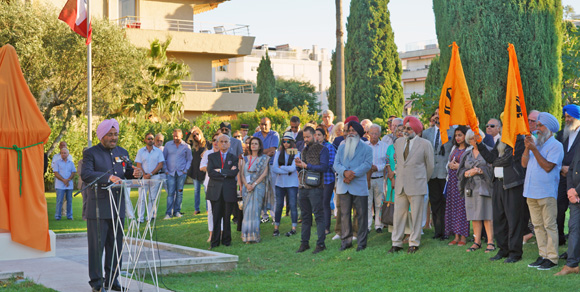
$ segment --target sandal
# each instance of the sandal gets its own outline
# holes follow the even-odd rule
[[[467,243],[463,241],[459,241],[457,245],[460,246],[465,246],[466,244]]]
[[[488,247],[485,249],[485,253],[488,253],[496,250],[496,248],[495,244],[491,243],[488,243],[487,245]],[[489,248],[489,246],[493,246],[491,247],[493,248]]]
[[[468,248],[466,251],[468,252],[472,252],[476,250],[481,249],[481,244],[480,244],[473,242],[475,243],[471,246],[473,247]],[[474,245],[477,247],[474,247],[472,246]]]
[[[455,245],[458,243],[456,242],[458,241],[455,240],[451,241],[448,245],[450,246]]]

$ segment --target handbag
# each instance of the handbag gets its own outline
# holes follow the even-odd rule
[[[381,222],[385,225],[394,225],[394,202],[391,202],[387,197],[387,200],[383,202],[381,209]],[[394,190],[391,190],[391,194],[393,194]],[[393,198],[393,195],[391,195],[391,198]]]
[[[322,177],[320,172],[312,171],[306,171],[304,181],[305,184],[311,187],[318,187],[321,185],[322,181]]]

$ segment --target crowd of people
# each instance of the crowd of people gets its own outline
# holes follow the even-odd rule
[[[351,248],[356,240],[356,251],[365,250],[369,232],[391,232],[392,245],[388,253],[400,252],[407,245],[407,253],[416,253],[420,248],[423,229],[433,227],[433,239],[446,240],[450,246],[464,246],[467,253],[482,249],[486,253],[496,252],[489,260],[515,263],[522,259],[523,245],[535,236],[540,256],[529,267],[545,271],[557,266],[559,259],[566,259],[566,264],[556,275],[579,273],[580,251],[580,173],[580,151],[576,152],[580,127],[580,106],[568,105],[563,108],[565,124],[561,131],[558,119],[547,112],[530,111],[528,118],[531,136],[519,135],[513,148],[501,141],[502,117],[488,120],[484,130],[475,131],[463,125],[452,126],[447,132],[448,142],[442,143],[437,110],[431,117],[429,128],[425,129],[419,119],[413,116],[389,118],[387,134],[381,137],[381,126],[354,116],[333,125],[334,115],[329,109],[322,113],[322,123],[310,122],[304,124],[296,115],[290,119],[290,126],[281,134],[272,130],[270,118],[264,117],[253,135],[246,124],[232,134],[231,123],[222,122],[218,131],[207,141],[199,127],[194,127],[185,139],[180,128],[173,131],[173,140],[165,142],[162,134],[146,133],[145,146],[137,152],[134,176],[167,181],[167,207],[164,219],[182,216],[181,206],[186,176],[192,177],[194,184],[194,215],[201,214],[201,189],[205,188],[210,248],[232,245],[231,221],[235,222],[243,243],[260,243],[262,235],[260,225],[271,221],[274,226],[273,236],[294,237],[301,223],[299,253],[310,249],[311,226],[315,223],[317,232],[313,254],[326,250],[326,237],[334,230],[332,240],[341,240],[340,251]],[[71,181],[77,171],[65,145],[52,163],[56,178],[57,200],[56,220],[61,219],[63,198],[70,202]],[[154,202],[157,191],[140,191],[138,220],[142,222],[156,217],[156,208],[143,202]],[[383,218],[385,204],[394,206],[389,225]],[[283,215],[291,217],[291,229],[279,230]],[[570,207],[569,234],[564,234],[565,213]],[[87,178],[87,164],[80,160],[78,170]],[[568,239],[568,252],[558,255],[558,246],[565,245]],[[72,220],[72,211],[68,202],[66,217]],[[331,223],[336,218],[334,229]]]

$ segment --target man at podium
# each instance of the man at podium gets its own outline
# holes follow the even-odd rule
[[[106,189],[110,184],[119,183],[123,180],[142,176],[142,171],[138,168],[133,169],[131,165],[123,161],[128,159],[128,152],[123,148],[116,146],[119,139],[119,124],[114,118],[102,122],[97,129],[97,137],[101,140],[99,144],[88,149],[84,153],[84,161],[82,169],[82,180],[88,183],[92,182],[99,178],[95,185],[89,188],[87,208],[87,230],[89,262],[89,283],[94,291],[101,291],[101,287],[107,290],[121,291],[122,287],[118,281],[118,275],[115,271],[118,263],[120,268],[121,259],[116,256],[122,248],[123,238],[122,232],[125,213],[125,200],[121,198],[121,188],[112,189],[114,202],[120,207],[119,213],[111,212],[109,191]],[[102,255],[105,248],[105,276],[103,279]],[[117,233],[116,237],[113,230],[115,224]],[[117,247],[115,251],[115,237]],[[122,220],[117,220],[118,215]]]

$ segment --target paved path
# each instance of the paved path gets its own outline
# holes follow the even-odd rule
[[[26,260],[4,261],[0,262],[0,272],[7,271],[23,271],[26,277],[37,283],[61,292],[75,292],[92,291],[89,285],[88,268],[88,256],[87,241],[86,237],[70,237],[68,238],[57,235],[56,246],[56,257],[51,258],[31,259]],[[153,286],[143,282],[143,291],[170,291],[161,288],[158,290]],[[128,291],[139,291],[140,282],[133,280],[130,285]],[[160,251],[163,259],[176,257],[173,253],[166,251]],[[123,279],[119,279],[123,283]]]

